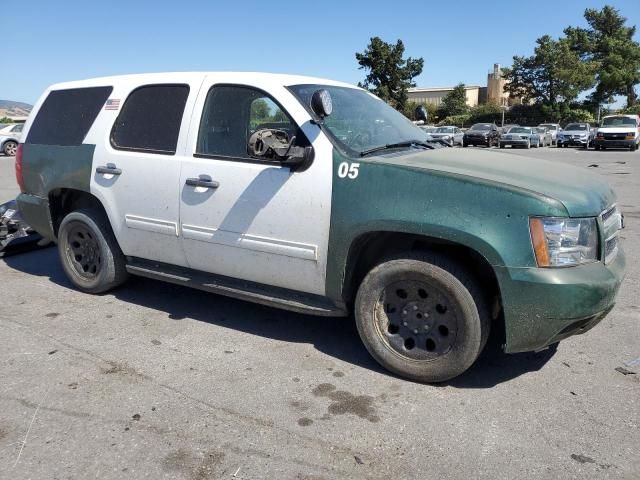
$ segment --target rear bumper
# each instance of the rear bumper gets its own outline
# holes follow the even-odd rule
[[[43,237],[53,241],[56,240],[52,223],[48,199],[43,198],[33,195],[22,193],[16,199],[20,214],[27,224]]]
[[[614,306],[616,296],[625,274],[625,258],[621,246],[616,258],[608,265],[598,262],[574,267],[560,268],[519,268],[495,267],[501,290],[505,321],[506,339],[505,351],[511,353],[541,349],[570,336],[586,332],[604,318]]]

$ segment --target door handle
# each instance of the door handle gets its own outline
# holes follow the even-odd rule
[[[119,175],[122,173],[122,170],[118,168],[113,164],[110,163],[105,166],[98,166],[96,169],[96,173],[102,174]]]
[[[189,186],[200,187],[215,189],[219,187],[219,182],[211,180],[210,178],[187,178],[185,183]]]

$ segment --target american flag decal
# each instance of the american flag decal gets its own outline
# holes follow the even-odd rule
[[[107,110],[118,110],[120,105],[120,100],[118,99],[108,99],[106,102],[104,109]]]

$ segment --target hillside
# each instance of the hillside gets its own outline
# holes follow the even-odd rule
[[[0,118],[6,116],[12,117],[19,116],[28,116],[33,106],[26,103],[6,100],[0,100]]]

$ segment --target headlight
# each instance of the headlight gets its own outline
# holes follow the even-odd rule
[[[536,260],[539,267],[554,267],[569,266],[598,261],[598,234],[596,218],[541,217],[530,218],[530,232]]]

